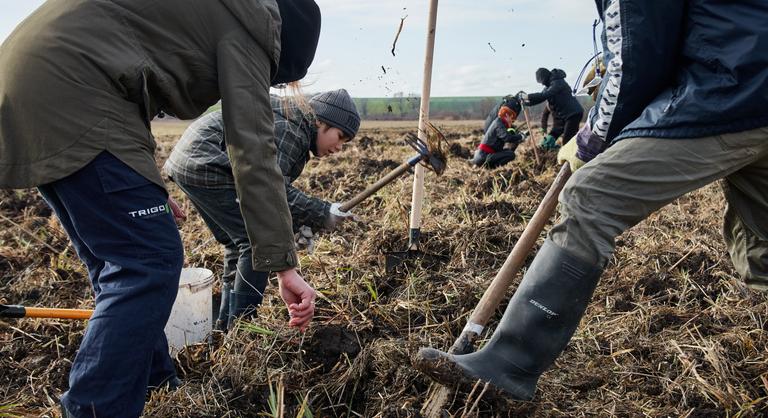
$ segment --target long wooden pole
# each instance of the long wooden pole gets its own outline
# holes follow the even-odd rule
[[[427,144],[427,124],[429,117],[430,97],[436,25],[438,4],[438,0],[431,0],[430,3],[427,31],[426,49],[424,65],[424,72],[421,97],[420,110],[418,129],[418,137]],[[418,164],[415,168],[410,216],[409,249],[415,251],[419,249],[419,245],[420,231],[422,219],[422,210],[424,194],[424,179],[426,172],[425,168]]]
[[[537,166],[540,165],[540,159],[537,148],[537,141],[533,131],[532,131],[529,117],[529,113],[526,105],[521,102],[521,106],[523,110],[524,116],[531,141],[534,152],[535,159]]]
[[[556,178],[506,260],[481,298],[466,325],[448,352],[454,354],[466,354],[474,351],[474,343],[483,331],[489,320],[500,304],[510,286],[547,222],[555,211],[557,204],[558,196],[571,174],[570,165],[566,162],[561,168]],[[433,387],[422,409],[422,414],[430,418],[442,417],[443,405],[448,401],[450,394],[450,389],[442,385]]]
[[[508,289],[519,271],[542,231],[556,209],[560,192],[571,175],[570,165],[566,162],[561,168],[557,176],[512,250],[478,303],[461,334],[449,351],[455,354],[465,354],[473,351],[473,343],[482,332],[493,314],[504,298]]]

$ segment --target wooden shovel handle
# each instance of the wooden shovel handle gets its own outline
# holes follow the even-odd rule
[[[426,131],[429,120],[431,91],[431,86],[436,28],[438,4],[438,0],[430,0],[429,6],[427,26],[427,33],[424,64],[418,128],[418,138],[427,143],[428,136]],[[418,238],[422,222],[422,211],[424,196],[424,184],[426,172],[425,168],[421,165],[417,165],[414,171],[414,175],[412,191],[411,210],[409,220],[409,228],[411,234],[409,238],[409,250],[418,250]]]
[[[566,162],[561,168],[557,176],[501,268],[497,273],[478,303],[461,335],[454,344],[451,351],[457,354],[462,354],[471,351],[471,345],[484,328],[505,296],[506,292],[524,263],[527,256],[535,244],[540,234],[556,209],[560,192],[571,175],[570,165]]]
[[[533,130],[532,132],[530,121],[528,109],[525,105],[521,103],[521,105],[529,134],[530,140],[534,153],[536,164],[538,167],[540,164],[540,157],[539,157],[537,144],[538,142],[536,137]]]

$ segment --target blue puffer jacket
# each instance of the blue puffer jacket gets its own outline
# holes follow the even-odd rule
[[[629,137],[694,138],[750,130],[768,125],[768,0],[596,0],[598,10],[604,21],[603,41],[607,71],[596,106],[591,110],[589,120],[593,133],[609,143]]]

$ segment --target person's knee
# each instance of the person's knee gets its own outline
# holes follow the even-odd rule
[[[250,258],[252,253],[252,249],[250,241],[246,236],[244,238],[236,240],[235,243],[237,250],[239,260],[245,257]]]
[[[560,210],[565,212],[572,216],[581,217],[590,213],[596,209],[597,202],[591,202],[589,190],[592,188],[586,180],[586,174],[589,168],[582,168],[574,173],[564,187],[559,197]]]
[[[615,232],[615,228],[610,227],[611,222],[601,210],[601,203],[595,199],[596,193],[588,182],[584,181],[585,176],[580,169],[573,176],[561,193],[559,201],[560,218],[558,223],[550,230],[549,236],[556,244],[581,258],[585,261],[603,265],[613,251]]]

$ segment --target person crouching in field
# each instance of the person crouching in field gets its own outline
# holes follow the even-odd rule
[[[515,148],[525,139],[525,135],[517,132],[513,125],[521,108],[516,99],[508,101],[500,107],[496,117],[486,130],[483,139],[476,150],[471,163],[477,167],[494,168],[504,165],[515,159]],[[508,143],[510,147],[506,147]]]
[[[164,171],[190,199],[219,243],[224,246],[224,263],[221,305],[215,327],[220,330],[229,330],[237,317],[254,314],[256,308],[261,304],[268,277],[267,270],[253,271],[252,250],[238,200],[232,168],[226,149],[226,139],[221,111],[215,111],[197,120],[183,134],[164,166]],[[338,209],[339,203],[330,203],[307,195],[292,185],[310,158],[310,152],[320,158],[339,152],[357,133],[360,123],[360,118],[353,101],[345,89],[321,93],[309,100],[309,106],[294,100],[283,100],[275,96],[271,97],[278,165],[283,175],[288,204],[292,215],[294,232],[306,225],[314,230],[331,230],[352,215]]]
[[[522,91],[519,95],[519,99],[523,101],[525,105],[532,106],[546,101],[546,106],[542,114],[541,125],[543,137],[539,145],[542,149],[551,150],[559,148],[556,142],[562,134],[564,146],[578,131],[580,122],[583,116],[583,109],[581,105],[571,92],[571,88],[565,80],[566,74],[563,70],[555,68],[551,72],[545,68],[539,68],[536,72],[536,81],[546,87],[541,92],[528,94]],[[553,122],[551,129],[547,135],[548,120],[551,113]]]
[[[120,0],[100,1],[47,1],[21,23],[0,47],[0,188],[37,187],[60,221],[88,272],[95,294],[95,308],[70,371],[69,390],[60,397],[63,417],[140,417],[149,387],[179,385],[174,364],[170,357],[164,329],[176,297],[183,260],[183,246],[170,208],[169,199],[154,157],[156,146],[149,121],[162,112],[193,120],[220,100],[237,192],[254,253],[254,269],[277,271],[283,299],[291,316],[289,325],[304,329],[313,317],[315,292],[296,271],[297,259],[282,174],[277,165],[269,91],[270,86],[302,79],[313,61],[320,31],[320,10],[313,0]]]
[[[483,128],[483,132],[487,131],[492,123],[498,116],[499,109],[503,106],[507,106],[511,109],[516,109],[519,105],[519,101],[516,95],[511,94],[505,96],[495,105],[491,109],[484,122]]]

